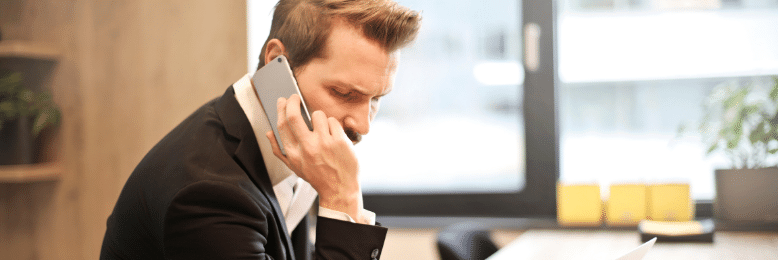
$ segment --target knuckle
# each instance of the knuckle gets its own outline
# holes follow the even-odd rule
[[[274,155],[283,161],[285,161],[285,157],[281,152],[279,149],[274,149],[273,152]]]
[[[287,152],[286,161],[287,159],[287,164],[293,163],[299,160],[300,156],[298,151],[291,149],[287,149],[286,154]]]
[[[302,120],[301,116],[302,115],[294,113],[296,114],[287,115],[287,119],[290,123],[294,124]]]
[[[321,110],[317,110],[312,113],[312,117],[322,117],[326,118],[326,115]]]

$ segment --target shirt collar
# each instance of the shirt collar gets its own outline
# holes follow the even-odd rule
[[[272,130],[264,110],[251,80],[253,73],[249,73],[233,84],[236,99],[247,117],[252,128],[259,145],[260,151],[266,166],[269,177],[272,185],[275,186],[291,176],[297,177],[284,163],[273,154],[272,147],[269,141],[264,134]]]

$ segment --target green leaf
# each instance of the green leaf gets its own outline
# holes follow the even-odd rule
[[[42,114],[38,114],[34,120],[32,129],[32,133],[33,137],[37,137],[39,133],[43,130],[45,126],[49,116],[44,113],[40,113]]]
[[[777,139],[775,137],[774,139],[775,133],[775,128],[770,126],[767,122],[766,124],[765,122],[766,126],[761,137],[761,141],[767,145],[772,141]]]
[[[775,113],[774,115],[769,121],[771,127],[774,128],[778,127],[778,113]]]
[[[36,93],[26,88],[22,85],[23,79],[21,73],[13,73],[5,71],[0,71],[0,123],[23,116],[30,116],[33,120],[33,125],[32,134],[36,136],[44,129],[58,124],[61,116],[60,112],[48,92],[40,93]]]
[[[729,139],[731,140],[727,140],[727,149],[733,149],[737,147],[739,143],[739,139]]]
[[[737,121],[739,122],[732,122],[734,123],[731,127],[732,129],[732,133],[737,137],[743,136],[743,126],[742,121]]]
[[[10,119],[16,118],[18,115],[18,111],[15,109],[14,102],[10,101],[4,101],[0,102],[0,116]]]
[[[745,87],[737,89],[736,89],[734,94],[727,98],[723,101],[724,108],[733,108],[742,105],[749,91],[749,88]]]
[[[756,93],[753,81],[744,86],[734,82],[719,85],[709,95],[703,104],[703,116],[697,128],[707,144],[706,155],[710,156],[714,151],[722,151],[739,167],[752,167],[768,160],[765,156],[775,156],[778,152],[778,76],[772,78],[771,87],[767,92]],[[685,124],[678,128],[678,132],[686,131]]]
[[[39,133],[45,129],[45,128],[59,124],[60,116],[60,112],[54,107],[49,107],[49,108],[42,110],[34,120],[33,125],[32,133],[34,137],[37,137]]]
[[[710,130],[710,125],[707,120],[704,120],[698,127],[698,132],[701,134],[707,134]]]
[[[765,104],[762,102],[755,102],[755,103],[747,105],[743,108],[742,112],[745,118],[748,118],[748,116],[759,115],[762,108]]]
[[[749,135],[749,141],[753,144],[754,144],[762,140],[765,135],[765,122],[761,121],[751,132]]]
[[[777,76],[773,76],[774,85],[769,94],[769,97],[772,101],[777,102],[778,102],[778,78]]]
[[[0,77],[0,95],[4,95],[12,93],[17,92],[20,86],[22,81],[22,77],[21,73],[15,72],[17,73],[10,73]]]
[[[765,137],[769,139],[770,140],[778,140],[778,128],[772,127],[768,132],[767,137]]]
[[[719,148],[718,145],[718,143],[713,143],[708,149],[706,152],[706,155],[710,155],[713,152]]]

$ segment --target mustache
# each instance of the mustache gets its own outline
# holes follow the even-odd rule
[[[350,128],[345,128],[344,131],[347,136],[352,142],[354,144],[356,144],[360,142],[362,138],[362,134],[361,134],[354,130]]]

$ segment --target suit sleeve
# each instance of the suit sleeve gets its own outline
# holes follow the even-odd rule
[[[268,216],[272,217],[272,213],[266,210],[249,196],[245,191],[233,185],[214,181],[202,181],[188,186],[179,191],[168,208],[164,222],[164,251],[166,259],[274,259],[266,253],[269,230]]]
[[[379,259],[388,229],[377,225],[367,225],[338,220],[319,216],[317,219],[316,229],[315,258],[320,259]]]
[[[167,210],[164,222],[164,252],[167,259],[275,259],[267,253],[266,245],[282,243],[285,235],[275,224],[275,219],[269,204],[265,205],[257,202],[244,190],[231,184],[212,181],[202,181],[185,187],[177,193]],[[318,217],[316,230],[317,236],[314,251],[314,259],[379,259],[387,231],[386,228]]]

